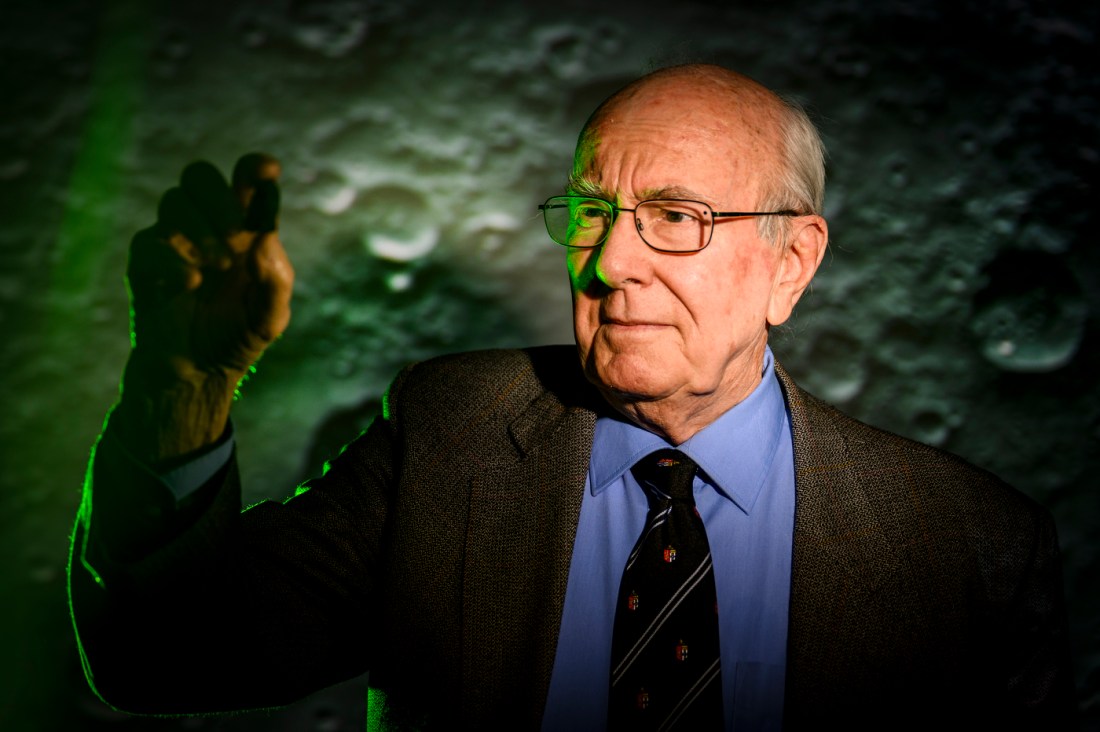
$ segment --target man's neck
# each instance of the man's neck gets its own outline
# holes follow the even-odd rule
[[[631,422],[644,429],[660,436],[672,445],[680,445],[749,396],[761,381],[762,359],[755,371],[745,374],[743,378],[728,383],[724,382],[718,390],[704,393],[679,393],[660,399],[646,399],[597,386],[602,395],[609,405]]]

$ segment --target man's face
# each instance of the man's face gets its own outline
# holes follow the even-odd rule
[[[651,250],[639,236],[632,213],[621,213],[603,245],[595,249],[568,249],[567,260],[572,289],[575,337],[586,374],[615,405],[639,403],[678,405],[701,401],[736,404],[758,384],[769,319],[785,319],[787,312],[775,302],[786,250],[757,236],[756,218],[716,219],[710,246],[694,254],[668,254]],[[707,202],[715,211],[756,211],[766,167],[777,164],[768,129],[760,133],[761,121],[752,111],[732,116],[703,94],[661,88],[624,101],[595,125],[579,148],[574,174],[597,187],[602,196],[626,209],[652,198],[685,198]]]

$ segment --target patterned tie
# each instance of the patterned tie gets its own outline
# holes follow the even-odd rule
[[[664,449],[644,457],[631,469],[636,480],[645,490],[649,503],[647,522],[629,558],[621,580],[613,635],[608,724],[609,730],[721,730],[723,723],[717,600],[710,550],[703,523],[695,507],[692,486],[697,465],[678,450]]]

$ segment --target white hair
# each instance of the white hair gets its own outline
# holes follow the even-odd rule
[[[800,103],[790,97],[778,96],[782,104],[779,130],[782,159],[778,168],[767,182],[765,194],[758,210],[767,211],[791,210],[801,214],[821,214],[824,204],[825,170],[824,164],[825,148],[816,127]],[[786,244],[791,232],[789,216],[761,216],[757,224],[759,235],[778,245]]]

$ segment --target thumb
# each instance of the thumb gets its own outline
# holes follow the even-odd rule
[[[286,328],[290,319],[290,302],[294,278],[294,269],[275,231],[258,234],[248,255],[248,267],[252,282],[249,292],[250,325],[260,337],[269,342],[279,337]]]

